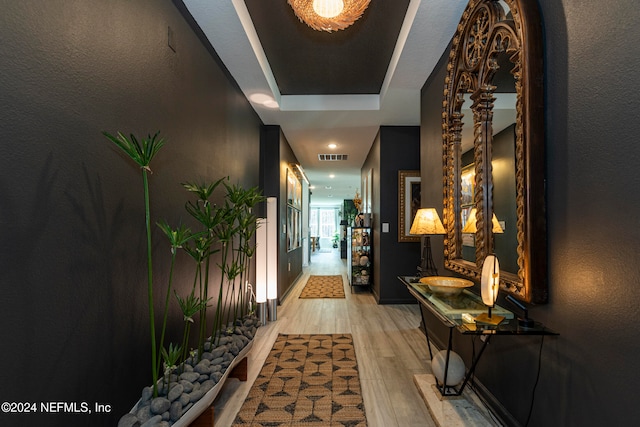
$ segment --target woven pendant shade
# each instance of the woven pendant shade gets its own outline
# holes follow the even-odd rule
[[[296,16],[314,30],[331,32],[345,29],[351,25],[362,16],[369,4],[370,0],[337,0],[337,3],[343,3],[343,10],[336,16],[330,17],[322,17],[314,8],[314,2],[317,9],[323,13],[322,10],[332,10],[331,4],[333,0],[288,0],[289,5],[292,7]]]

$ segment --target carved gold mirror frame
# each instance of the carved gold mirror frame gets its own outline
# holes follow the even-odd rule
[[[517,248],[517,271],[500,273],[501,289],[526,302],[543,304],[548,300],[547,283],[546,225],[545,200],[542,49],[541,24],[536,2],[527,0],[470,0],[454,36],[448,63],[443,102],[443,170],[445,179],[443,220],[446,231],[445,240],[445,268],[472,279],[479,280],[484,259],[495,250],[491,219],[494,213],[493,197],[494,179],[492,171],[493,115],[496,88],[493,79],[500,67],[497,57],[506,55],[515,86],[515,213]],[[473,120],[473,159],[475,170],[473,205],[476,209],[475,262],[462,258],[461,147],[463,120],[462,106],[465,94],[470,97]],[[508,5],[509,10],[507,14],[500,3]]]

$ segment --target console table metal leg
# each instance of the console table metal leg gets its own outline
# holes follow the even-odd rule
[[[449,336],[446,354],[445,366],[443,382],[441,386],[439,386],[442,396],[452,395],[449,393],[447,393],[447,382],[448,370],[450,358],[450,354],[452,350],[453,328],[449,328]],[[455,392],[455,388],[454,389]]]
[[[422,319],[422,323],[427,341],[428,348],[430,357],[430,360],[433,360],[433,356],[430,341],[429,335],[424,316],[424,313],[422,309],[422,305],[420,304],[419,303],[419,307]]]
[[[462,392],[474,372],[478,362],[489,342],[492,335],[486,335],[486,339],[483,344],[478,354],[472,362],[472,364],[469,370],[465,376],[464,380],[458,392],[458,395],[462,394]]]

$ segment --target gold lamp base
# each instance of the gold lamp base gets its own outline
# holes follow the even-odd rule
[[[492,315],[490,316],[486,313],[482,313],[475,317],[475,322],[477,323],[493,325],[497,325],[502,322],[505,318],[504,316]]]

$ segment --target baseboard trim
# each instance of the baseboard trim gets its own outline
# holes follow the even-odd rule
[[[499,401],[481,382],[474,378],[472,385],[475,392],[478,397],[482,402],[503,425],[507,426],[520,427],[521,425],[506,409]]]

